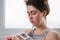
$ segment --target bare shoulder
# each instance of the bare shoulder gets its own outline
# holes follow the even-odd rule
[[[29,34],[30,33],[32,29],[26,29],[24,32],[27,34]]]
[[[60,40],[60,36],[57,32],[53,31],[49,31],[46,37],[46,40]]]

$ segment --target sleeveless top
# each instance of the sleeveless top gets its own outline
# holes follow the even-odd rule
[[[34,40],[45,40],[46,38],[47,33],[51,30],[48,28],[46,29],[39,35],[37,35],[33,34],[33,30],[34,31],[33,29],[28,35]]]

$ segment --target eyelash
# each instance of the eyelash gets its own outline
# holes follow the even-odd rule
[[[37,13],[34,12],[31,14],[35,15]]]
[[[32,15],[35,15],[37,13],[35,12],[31,12]],[[27,12],[29,16],[30,16],[30,13]]]
[[[35,15],[37,13],[32,13],[32,15]],[[28,15],[30,15],[29,13]]]

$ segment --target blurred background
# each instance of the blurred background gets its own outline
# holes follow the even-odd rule
[[[4,40],[5,37],[9,35],[13,35],[19,33],[24,32],[25,29],[32,29],[33,28],[31,24],[28,19],[26,11],[26,6],[24,2],[24,0],[0,0],[0,40]],[[60,0],[47,0],[49,1],[50,9],[50,13],[47,17],[47,26],[52,29],[56,31],[60,34],[60,30],[59,32],[60,28],[60,17],[59,19],[60,15],[60,11],[59,13],[60,7],[60,3],[59,5]]]

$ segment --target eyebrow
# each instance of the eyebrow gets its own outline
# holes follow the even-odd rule
[[[31,12],[38,12],[35,10],[29,12],[33,13]],[[28,11],[27,13],[29,13]]]

